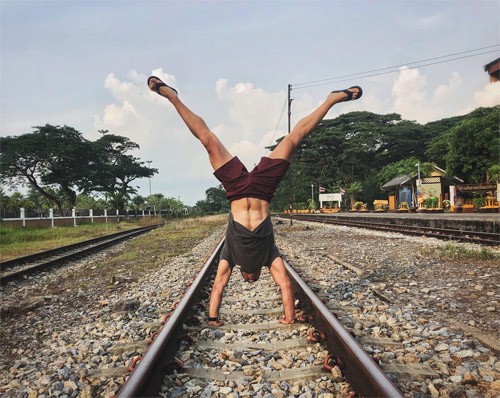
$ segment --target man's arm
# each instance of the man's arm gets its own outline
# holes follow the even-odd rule
[[[227,260],[220,260],[215,280],[213,286],[211,294],[209,309],[209,318],[217,318],[217,321],[209,321],[208,324],[212,326],[221,326],[225,323],[218,319],[222,296],[224,290],[228,283],[231,273],[231,269]]]
[[[289,324],[295,322],[295,318],[294,297],[293,291],[291,287],[291,283],[285,268],[283,261],[281,257],[277,257],[273,262],[270,269],[270,272],[274,280],[281,290],[282,302],[284,309],[285,316],[284,319],[280,319],[279,323]]]

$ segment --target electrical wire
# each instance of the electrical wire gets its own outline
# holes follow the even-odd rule
[[[281,123],[281,120],[284,113],[288,98],[286,97],[284,102],[282,110],[280,115],[275,129],[274,128],[274,133],[275,135],[277,131],[280,123]]]
[[[493,50],[444,60],[435,62],[421,64],[424,62],[445,58],[452,56],[478,51],[490,48],[499,47],[498,43],[497,45],[480,48],[447,55],[443,56],[435,57],[419,61],[397,65],[389,67],[351,74],[313,81],[294,84],[291,86],[296,90],[328,84],[350,80],[345,78],[351,78],[355,76],[359,79],[362,79],[370,77],[400,72],[400,69],[392,70],[392,69],[406,66],[408,70],[411,69],[444,63],[491,53],[498,52],[498,50]],[[412,67],[407,66],[415,64],[420,64]],[[381,72],[379,73],[372,73],[374,72]],[[359,76],[364,75],[366,76]]]

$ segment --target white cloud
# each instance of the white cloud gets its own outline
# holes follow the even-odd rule
[[[495,106],[500,104],[500,83],[496,82],[492,82],[484,86],[481,90],[474,93],[472,97],[472,104],[457,113],[457,115],[467,114],[468,113],[479,107],[488,107]]]
[[[121,82],[115,77],[113,72],[106,77],[105,82],[105,88],[109,89],[115,98],[120,99],[126,96],[128,92],[129,92],[134,88],[134,84],[129,82]]]
[[[102,118],[99,122],[105,127],[113,128],[117,128],[123,126],[130,118],[132,116],[136,117],[137,114],[134,108],[129,102],[125,100],[122,106],[120,107],[115,104],[108,105],[104,110],[104,114]]]
[[[462,84],[462,80],[458,72],[453,72],[452,77],[449,79],[448,84],[443,84],[438,86],[435,90],[433,100],[436,101],[443,101],[452,96],[456,93]]]
[[[462,80],[460,76],[457,72],[453,72],[447,83],[437,86],[436,89],[430,92],[427,90],[428,86],[426,75],[421,74],[418,68],[410,69],[403,67],[392,87],[392,93],[394,98],[394,102],[392,106],[392,111],[400,114],[404,119],[411,120],[415,120],[420,123],[424,123],[442,118],[449,114],[450,108],[454,106],[453,98],[459,90],[462,84]]]
[[[400,73],[392,88],[392,93],[395,97],[394,104],[394,110],[399,113],[405,113],[411,110],[422,106],[424,99],[424,91],[426,84],[426,77],[421,75],[418,69],[408,69],[404,67],[400,69]]]

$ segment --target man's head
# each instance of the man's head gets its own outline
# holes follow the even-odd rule
[[[250,283],[252,283],[258,280],[260,276],[261,271],[260,270],[256,272],[252,273],[248,273],[242,270],[241,269],[241,273],[244,280]]]

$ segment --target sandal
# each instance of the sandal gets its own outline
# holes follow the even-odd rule
[[[346,94],[347,94],[347,98],[346,98],[342,101],[349,101],[353,99],[353,96],[355,93],[351,91],[348,90],[353,89],[358,89],[359,91],[357,94],[356,100],[362,97],[363,92],[360,86],[353,86],[348,89],[332,91],[331,93],[338,93],[342,92]]]
[[[149,88],[149,86],[150,82],[153,78],[161,81],[158,83],[154,83],[154,86],[152,90],[158,93],[159,95],[159,89],[164,86],[169,88],[175,92],[177,94],[178,94],[177,90],[172,87],[169,86],[162,82],[158,77],[154,76],[150,76],[147,83]]]

